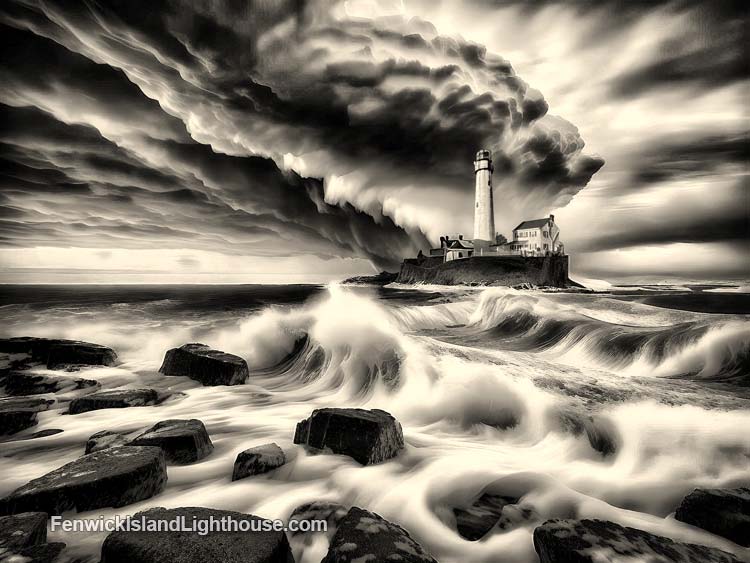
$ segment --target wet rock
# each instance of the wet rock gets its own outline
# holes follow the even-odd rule
[[[294,439],[294,444],[304,444],[315,449],[328,449],[334,453],[347,455],[364,465],[382,462],[396,456],[404,446],[403,436],[401,426],[395,418],[385,411],[377,409],[370,410],[346,408],[324,408],[314,410],[310,417],[297,423]]]
[[[0,517],[0,557],[3,557],[6,552],[16,552],[21,549],[46,542],[47,528],[47,514],[43,512],[25,512],[14,515]]]
[[[6,375],[4,386],[7,393],[13,396],[20,396],[68,391],[99,387],[99,383],[95,380],[60,376],[52,376],[21,371],[12,371]]]
[[[248,449],[238,454],[233,469],[232,482],[246,477],[269,472],[281,466],[287,461],[283,450],[276,443],[270,443]]]
[[[60,561],[58,557],[67,544],[60,542],[48,543],[41,544],[22,549],[14,553],[12,557],[5,555],[8,558],[3,558],[1,562],[16,563],[51,563]]]
[[[185,420],[179,419],[172,419],[159,422],[131,441],[128,445],[141,446],[158,446],[163,450],[167,461],[178,464],[185,464],[197,461],[209,455],[213,450],[213,445],[203,423],[196,419]]]
[[[155,447],[128,447],[112,448],[86,455],[24,485],[0,500],[0,514],[15,514],[27,511],[41,511],[54,515],[73,509],[79,512],[105,507],[121,507],[153,496],[163,490],[167,481],[166,464],[163,452]]]
[[[560,425],[562,429],[576,436],[586,433],[585,434],[592,448],[600,453],[604,456],[608,456],[617,452],[618,445],[621,441],[619,434],[615,426],[609,419],[599,416],[589,416],[582,413],[573,411],[574,412],[562,412],[558,413]]]
[[[13,438],[5,440],[7,442],[20,441],[46,437],[61,433],[64,431],[61,429],[45,429],[26,436],[18,437]]]
[[[112,349],[101,345],[78,341],[29,337],[16,337],[18,338],[0,339],[0,352],[9,353],[25,353],[30,355],[33,361],[44,363],[48,369],[58,369],[70,366],[88,365],[95,366],[107,366],[114,365],[117,355]]]
[[[128,441],[128,433],[117,432],[105,430],[96,433],[89,437],[86,443],[85,450],[85,454],[87,454],[103,450],[108,448],[126,445]]]
[[[508,505],[513,505],[518,502],[518,498],[489,494],[483,494],[473,505],[465,509],[455,508],[453,510],[456,520],[457,530],[460,535],[466,539],[473,541],[478,540],[487,534],[501,519],[504,507]]]
[[[563,520],[553,519],[546,522],[533,531],[534,546],[541,563],[595,563],[601,561],[623,562],[638,561],[661,561],[673,563],[737,563],[738,561],[733,555],[717,549],[695,544],[679,543],[665,537],[655,535],[645,531],[621,526],[612,522],[599,520]]]
[[[48,409],[55,401],[36,397],[28,398],[10,398],[0,399],[0,435],[10,435],[37,424],[37,413]]]
[[[167,351],[162,365],[159,372],[168,376],[186,376],[200,382],[205,386],[218,385],[237,385],[245,382],[249,373],[248,366],[244,359],[237,356],[213,349],[203,344],[197,343],[191,343]]]
[[[70,414],[78,414],[94,410],[114,408],[122,408],[155,405],[158,400],[158,395],[156,390],[152,389],[116,389],[96,392],[76,399],[70,402],[69,411]]]
[[[341,504],[328,501],[313,501],[299,506],[295,508],[288,521],[327,521],[326,531],[329,536],[334,536],[339,524],[348,513],[348,509]],[[293,536],[304,534],[312,533],[312,531],[304,531],[297,530],[288,532]]]
[[[402,563],[437,563],[434,559],[401,527],[384,519],[378,515],[357,507],[352,507],[341,521],[336,532],[331,540],[328,553],[321,563],[383,562],[396,561]]]
[[[697,488],[683,499],[676,511],[675,518],[681,521],[704,529],[710,532],[728,539],[745,547],[750,547],[750,488],[724,489],[707,489]]]
[[[184,518],[186,522],[215,520],[219,521],[223,518],[229,518],[252,531],[211,531],[204,535],[194,532],[153,531],[139,532],[116,531],[107,536],[102,546],[101,563],[202,563],[206,562],[241,563],[294,563],[288,542],[284,531],[263,531],[262,526],[273,523],[253,515],[215,509],[194,507],[172,509],[156,508],[136,514],[136,518],[158,521],[173,521],[178,518]]]

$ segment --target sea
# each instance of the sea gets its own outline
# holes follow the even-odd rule
[[[59,404],[39,415],[39,424],[0,443],[0,496],[82,455],[87,437],[101,430],[136,431],[168,418],[200,418],[216,447],[209,457],[189,465],[168,467],[167,489],[153,498],[127,506],[66,515],[70,519],[124,516],[152,507],[206,506],[286,520],[297,506],[316,500],[366,508],[403,527],[441,563],[537,562],[531,534],[536,526],[550,518],[601,518],[682,541],[715,546],[747,559],[748,552],[727,540],[674,520],[673,513],[682,498],[696,487],[750,487],[750,295],[745,288],[710,285],[613,287],[601,292],[522,290],[503,288],[327,285],[75,286],[4,286],[0,294],[0,336],[39,336],[82,340],[114,347],[120,362],[115,366],[82,369],[74,375],[99,381],[103,389],[149,387],[175,394],[161,405],[65,414],[65,402],[83,390],[55,396]],[[308,451],[292,442],[296,424],[315,409],[329,406],[377,408],[390,412],[402,425],[406,448],[395,459],[365,468],[347,456]],[[251,373],[245,385],[204,387],[189,378],[162,376],[158,371],[167,349],[195,341],[246,358]],[[457,534],[455,509],[467,508],[485,493],[519,498],[506,519],[477,542]],[[286,451],[289,462],[269,474],[231,482],[232,466],[239,451],[273,441]],[[106,533],[55,532],[47,540],[67,542],[67,556],[95,562]],[[328,548],[325,534],[290,538],[296,562],[319,563]],[[62,429],[61,433],[29,440],[27,435],[46,429]]]

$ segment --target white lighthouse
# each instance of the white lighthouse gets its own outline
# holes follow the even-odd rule
[[[495,243],[495,231],[493,198],[492,179],[493,167],[490,151],[484,149],[477,152],[474,160],[475,182],[475,206],[474,229],[474,242],[475,254],[477,248],[485,247]]]

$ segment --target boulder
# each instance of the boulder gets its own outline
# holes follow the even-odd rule
[[[668,538],[637,529],[621,526],[612,522],[599,520],[566,520],[552,519],[536,528],[533,535],[534,546],[541,563],[596,563],[602,561],[622,562],[639,561],[647,561],[677,563],[738,563],[737,558],[732,554],[706,546],[676,542]]]
[[[126,445],[128,441],[128,433],[118,432],[104,430],[91,435],[87,440],[85,448],[85,454],[88,454],[108,448]]]
[[[458,508],[453,509],[456,520],[457,530],[462,537],[471,541],[479,540],[501,521],[504,507],[508,505],[514,505],[518,502],[518,498],[489,494],[484,494],[466,509]]]
[[[79,512],[106,507],[119,507],[152,497],[163,490],[167,481],[166,464],[163,452],[156,447],[132,447],[128,446],[108,449],[86,455],[27,483],[0,500],[0,514],[16,514],[27,511],[42,511],[55,516],[73,508]]]
[[[55,401],[37,397],[22,398],[10,398],[0,399],[0,435],[10,435],[37,424],[37,413],[48,409]]]
[[[378,515],[357,507],[352,507],[341,521],[336,532],[331,540],[328,553],[321,563],[383,562],[396,561],[400,563],[437,563],[434,559],[401,527],[384,519]]]
[[[31,373],[24,371],[12,371],[7,374],[4,384],[6,392],[10,395],[15,396],[20,396],[77,390],[95,387],[99,387],[99,383],[95,380],[60,376],[54,376]]]
[[[186,376],[200,382],[205,386],[218,385],[234,385],[243,384],[247,379],[249,372],[247,364],[244,359],[237,356],[213,349],[203,344],[197,343],[191,343],[167,351],[162,365],[159,372],[168,376]]]
[[[16,437],[5,440],[7,442],[14,442],[46,437],[61,433],[64,431],[61,429],[44,429],[25,436]]]
[[[234,481],[250,476],[266,473],[281,466],[287,461],[283,450],[276,443],[270,443],[248,449],[238,454],[234,464],[232,479]]]
[[[155,405],[158,401],[158,394],[155,389],[120,389],[100,391],[75,399],[70,403],[69,410],[69,414],[78,414],[94,410],[114,408],[122,408]]]
[[[744,547],[750,547],[750,488],[724,489],[707,489],[697,488],[683,499],[676,511],[675,518],[681,521],[704,529],[710,532],[728,539]]]
[[[183,517],[187,523],[218,521],[227,518],[238,526],[238,531],[210,531],[203,536],[196,531],[176,533],[172,531],[116,531],[108,535],[102,546],[100,563],[201,563],[208,562],[239,563],[294,563],[288,542],[284,531],[270,531],[263,529],[274,523],[253,515],[199,507],[185,507],[172,509],[156,508],[137,513],[134,518],[150,521],[175,521]],[[249,529],[242,532],[241,526]]]
[[[16,337],[18,338],[0,339],[0,352],[7,353],[25,353],[30,355],[33,361],[44,363],[48,369],[58,369],[70,366],[86,365],[101,366],[107,366],[114,365],[117,356],[113,349],[101,345],[78,341],[29,337]]]
[[[0,556],[7,552],[15,552],[21,549],[46,542],[48,514],[41,512],[24,512],[18,514],[0,517]]]
[[[167,461],[178,464],[185,464],[197,461],[209,455],[213,450],[213,445],[203,423],[196,419],[185,420],[179,419],[172,419],[159,422],[155,425],[129,442],[129,445],[138,446],[158,446],[163,450]]]
[[[396,456],[404,446],[403,436],[401,426],[395,418],[385,411],[377,409],[370,410],[347,408],[325,408],[314,410],[309,418],[297,423],[294,439],[294,444],[303,444],[315,449],[330,449],[333,453],[347,455],[364,465],[383,462]]]
[[[60,562],[59,555],[66,546],[66,544],[61,542],[54,542],[41,544],[22,549],[12,554],[15,557],[9,557],[2,559],[2,563],[56,563]]]

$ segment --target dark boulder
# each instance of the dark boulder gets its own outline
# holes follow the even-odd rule
[[[168,376],[186,376],[200,382],[205,386],[218,385],[237,385],[245,382],[249,373],[247,363],[240,357],[213,349],[203,344],[197,343],[191,343],[167,351],[162,365],[159,372]]]
[[[7,552],[14,552],[21,549],[46,542],[48,514],[41,512],[24,512],[18,514],[0,517],[0,557]]]
[[[518,498],[489,494],[484,494],[470,506],[465,509],[454,507],[453,511],[456,518],[457,532],[463,537],[471,541],[476,541],[483,537],[498,523],[502,524],[503,509],[508,505],[514,505],[518,502]]]
[[[225,518],[237,523],[238,531],[211,531],[201,536],[197,531],[176,533],[172,531],[117,531],[108,535],[102,546],[101,563],[198,563],[213,562],[234,563],[294,563],[285,532],[265,530],[272,522],[253,515],[199,507],[185,507],[172,509],[156,508],[137,513],[135,518],[143,518],[149,521],[175,521],[179,518],[184,518],[186,522],[202,521],[207,522],[211,519],[218,522]],[[240,526],[249,528],[244,532]]]
[[[283,450],[276,443],[270,443],[248,449],[238,454],[233,469],[232,482],[250,476],[266,473],[280,467],[287,461]]]
[[[70,402],[69,411],[70,414],[78,414],[94,410],[114,408],[121,408],[143,406],[148,406],[156,404],[158,400],[158,394],[156,390],[152,389],[116,389],[96,392],[76,399]]]
[[[390,561],[397,561],[401,563],[437,563],[434,559],[401,527],[384,519],[378,515],[357,507],[352,507],[341,521],[336,532],[331,540],[328,553],[321,563],[351,563],[357,561],[385,562]]]
[[[128,441],[128,433],[118,432],[104,430],[91,435],[87,440],[85,448],[85,454],[87,454],[113,447],[116,447],[126,445]]]
[[[44,429],[25,436],[15,437],[4,441],[8,442],[14,442],[42,438],[58,434],[64,431],[61,429]]]
[[[86,365],[99,366],[109,366],[114,365],[117,355],[112,349],[101,345],[78,341],[29,337],[16,337],[18,338],[0,339],[0,352],[13,354],[20,353],[29,354],[33,361],[44,363],[48,369],[57,369],[72,366]]]
[[[79,512],[106,507],[119,507],[152,497],[163,490],[167,480],[166,465],[163,452],[159,448],[131,446],[108,449],[86,455],[24,485],[0,500],[0,514],[15,514],[28,511],[41,511],[55,515],[74,509]]]
[[[15,396],[20,396],[78,390],[100,386],[98,382],[94,380],[61,376],[54,376],[32,373],[24,371],[12,371],[7,374],[4,384],[6,392],[10,395]]]
[[[750,488],[724,489],[707,489],[697,488],[683,499],[676,511],[675,518],[680,521],[702,528],[710,532],[728,539],[744,547],[750,547]]]
[[[8,557],[1,560],[4,563],[56,563],[60,562],[59,555],[66,546],[66,544],[61,542],[54,542],[41,544],[22,549],[14,553],[15,558]]]
[[[663,561],[673,563],[738,563],[737,558],[731,554],[714,548],[695,544],[680,543],[642,530],[621,526],[612,522],[599,520],[562,520],[555,519],[547,521],[535,529],[533,534],[534,546],[541,563],[595,563],[601,561]]]
[[[185,464],[194,462],[204,458],[213,451],[213,445],[203,423],[196,419],[185,420],[179,419],[160,421],[155,425],[129,442],[129,445],[138,446],[158,446],[163,450],[167,460],[172,463],[179,464]]]
[[[35,425],[37,424],[37,413],[48,409],[55,401],[37,397],[11,398],[0,399],[0,435],[10,435]]]
[[[369,410],[346,408],[325,408],[314,410],[309,418],[301,421],[297,424],[294,439],[294,444],[303,444],[316,449],[330,449],[333,453],[347,455],[364,465],[382,462],[396,456],[404,446],[403,436],[401,426],[395,418],[385,411],[377,409]]]

